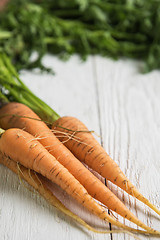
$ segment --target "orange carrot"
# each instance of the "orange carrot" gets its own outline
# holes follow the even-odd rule
[[[39,139],[43,146],[45,146],[48,150],[63,166],[67,168],[72,175],[85,187],[89,194],[104,204],[111,209],[139,226],[142,226],[141,223],[126,207],[111,191],[77,160],[71,153],[55,136],[50,130],[45,123],[43,123],[33,111],[24,105],[19,103],[9,103],[0,109],[0,116],[3,116],[3,118],[0,118],[0,125],[5,129],[13,127],[18,127],[28,132]],[[22,116],[24,117],[17,117]]]
[[[102,176],[108,180],[115,184],[124,190],[129,194],[133,196],[142,202],[147,205],[157,213],[160,214],[160,210],[159,210],[147,199],[143,196],[129,180],[122,171],[119,167],[116,162],[111,159],[111,158],[101,146],[97,141],[92,134],[88,129],[81,121],[76,118],[72,117],[62,117],[55,122],[52,126],[52,129],[57,130],[57,134],[55,133],[64,144],[80,161],[85,163],[91,168],[98,172]]]
[[[0,152],[6,157],[10,160],[17,162],[21,164],[25,167],[33,170],[41,174],[58,185],[70,195],[87,209],[94,214],[104,221],[108,221],[113,224],[117,226],[131,231],[132,229],[119,222],[112,217],[91,197],[83,186],[74,178],[72,174],[55,159],[32,135],[20,129],[15,128],[7,130],[3,133],[1,133],[0,144]],[[156,231],[142,223],[139,225],[146,230],[146,233],[160,235],[160,232]]]

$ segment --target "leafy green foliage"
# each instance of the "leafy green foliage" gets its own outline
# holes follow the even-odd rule
[[[145,64],[143,71],[147,72],[153,69],[160,69],[160,0],[65,0],[15,0],[10,2],[4,12],[0,14],[0,48],[12,58],[17,69],[38,67],[42,69],[45,69],[41,61],[44,54],[49,53],[56,55],[64,59],[68,59],[72,54],[77,53],[85,60],[89,54],[97,54],[111,57],[115,59],[119,57],[126,57],[143,60]],[[37,59],[31,62],[31,56],[33,52],[37,52]]]

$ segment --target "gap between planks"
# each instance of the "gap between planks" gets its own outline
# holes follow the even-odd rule
[[[100,143],[103,148],[104,146],[104,144],[102,132],[101,116],[100,105],[100,95],[98,85],[98,78],[97,69],[95,57],[93,55],[92,60],[93,76],[93,77],[95,92],[97,107],[98,119],[99,127],[100,139]],[[112,230],[112,226],[110,222],[109,225],[109,229]],[[113,240],[113,237],[111,232],[110,235],[110,239]],[[107,182],[105,178],[105,184],[107,187]],[[110,212],[108,209],[108,213],[110,214]]]

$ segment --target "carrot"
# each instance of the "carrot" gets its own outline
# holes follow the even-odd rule
[[[101,146],[97,141],[92,134],[88,129],[81,121],[76,118],[72,117],[62,117],[53,123],[52,129],[56,130],[55,134],[64,144],[80,161],[85,163],[91,168],[96,171],[105,178],[118,186],[129,194],[133,196],[148,206],[152,209],[158,214],[160,215],[160,210],[157,209],[149,200],[145,198],[129,180],[122,171],[119,167],[116,162],[111,159],[111,158]]]
[[[20,129],[12,128],[8,130],[1,134],[0,143],[0,151],[2,155],[6,157],[10,160],[17,162],[21,164],[25,167],[33,170],[39,173],[55,183],[81,204],[87,209],[98,217],[103,220],[111,223],[117,226],[130,231],[135,230],[119,222],[112,217],[91,197],[83,186],[74,178],[72,174],[57,161],[32,135]],[[145,233],[148,233],[156,235],[160,235],[160,232],[156,231],[142,223],[141,227],[145,229]]]
[[[67,168],[70,173],[82,184],[91,196],[98,200],[105,205],[110,209],[116,212],[125,218],[132,222],[141,227],[143,226],[145,230],[146,229],[143,225],[141,221],[139,221],[137,217],[128,210],[128,209],[113,193],[98,179],[85,167],[77,160],[74,156],[55,136],[50,130],[45,123],[41,121],[35,113],[25,105],[18,103],[12,103],[7,104],[0,109],[0,126],[5,129],[16,127],[23,129],[31,134],[36,137],[47,150],[66,168]],[[24,117],[17,117],[22,116]]]
[[[7,157],[1,154],[0,152],[0,163],[7,167],[13,172],[17,174],[20,178],[21,179],[23,179],[38,192],[53,206],[55,207],[65,214],[70,217],[77,222],[87,229],[93,232],[98,233],[113,233],[118,231],[119,232],[123,232],[123,230],[111,231],[100,231],[94,228],[89,225],[83,220],[80,217],[73,213],[60,202],[47,187],[44,183],[42,183],[37,174],[35,171],[28,169],[21,165],[19,167],[16,162],[11,160]]]
[[[71,174],[83,185],[90,195],[100,201],[110,209],[116,212],[125,218],[139,226],[142,224],[127,208],[108,188],[74,157],[74,156],[55,136],[50,130],[45,123],[33,119],[39,119],[37,115],[30,109],[24,105],[19,103],[9,103],[0,109],[0,116],[2,116],[6,113],[10,114],[4,118],[0,118],[0,125],[5,129],[16,127],[23,129],[39,139],[42,145],[47,148],[47,149],[64,167],[68,169]],[[26,117],[18,117],[18,115],[24,116]]]

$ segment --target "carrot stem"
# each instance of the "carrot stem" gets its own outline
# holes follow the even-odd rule
[[[9,58],[2,52],[0,52],[0,90],[1,94],[0,95],[0,99],[2,99],[8,101],[14,101],[22,103],[28,106],[44,120],[48,122],[52,123],[57,120],[60,116],[48,105],[43,101],[32,93],[29,89],[21,80],[18,75]]]
[[[6,131],[1,128],[0,129],[0,136]]]

